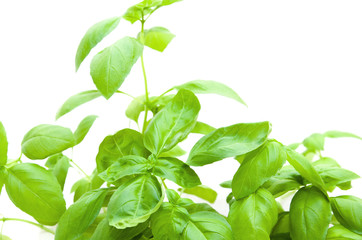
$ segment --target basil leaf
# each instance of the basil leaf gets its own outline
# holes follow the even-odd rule
[[[285,162],[286,158],[286,154],[281,144],[275,141],[268,140],[264,145],[252,152],[247,154],[244,160],[235,174],[232,181],[232,190],[233,194],[236,199],[240,199],[245,197],[254,192],[261,186],[271,177],[276,174],[278,170],[282,167]]]
[[[246,107],[246,104],[240,97],[236,92],[229,87],[219,82],[208,80],[194,80],[174,87],[174,89],[180,90],[183,89],[191,91],[195,93],[196,94],[210,94],[208,93],[216,94],[233,99],[245,105]]]
[[[188,210],[189,214],[192,214],[198,212],[202,212],[207,211],[215,213],[219,213],[216,210],[206,203],[192,203],[194,202],[189,203],[185,203],[185,201],[180,201],[179,200],[178,205],[182,206]],[[183,200],[185,200],[184,197]]]
[[[140,113],[144,111],[145,107],[145,98],[144,94],[133,99],[127,108],[125,113],[128,118],[138,123],[138,120]]]
[[[0,232],[0,240],[11,240],[11,238],[5,235],[2,235]]]
[[[273,196],[267,190],[260,188],[254,193],[242,199],[234,201],[231,206],[229,214],[228,219],[232,228],[235,240],[243,240],[256,239],[261,240],[268,239],[271,232],[278,219],[278,207],[276,202]]]
[[[146,174],[148,175],[141,175],[134,178],[121,185],[113,195],[110,200],[108,207],[107,217],[110,225],[120,229],[123,229],[129,227],[133,227],[147,220],[151,215],[153,213],[157,211],[162,203],[164,196],[162,188],[156,177]]]
[[[201,138],[194,146],[190,152],[187,163],[192,166],[200,166],[212,163],[221,160],[225,158],[232,157],[246,153],[256,149],[264,143],[271,129],[270,122],[260,122],[258,123],[241,123],[217,129]]]
[[[55,236],[55,240],[63,240],[65,239],[70,240],[74,240],[81,236],[93,222],[99,214],[101,208],[108,191],[107,189],[100,189],[89,192],[81,197],[79,200],[69,207],[60,220],[56,230]]]
[[[289,212],[281,212],[278,217],[278,221],[274,227],[272,232],[271,234],[272,240],[273,238],[282,237],[280,238],[285,237],[288,239],[292,239],[290,237],[290,229],[289,224],[290,226],[290,221]]]
[[[189,220],[189,214],[185,208],[181,207],[165,202],[163,203],[158,211],[152,215],[151,220],[151,228],[155,239],[163,239],[182,240],[181,235],[187,224]]]
[[[5,184],[8,173],[7,174],[7,169],[5,167],[1,166],[0,167],[0,195],[2,190],[2,189]]]
[[[299,240],[312,239],[319,240],[325,240],[329,224],[331,220],[331,209],[330,204],[326,196],[317,188],[313,186],[309,186],[300,189],[294,196],[291,203],[290,208],[290,231],[292,239]]]
[[[139,41],[133,38],[129,37],[125,37],[112,45],[106,48],[93,57],[90,67],[92,79],[97,88],[102,94],[108,100],[118,89],[122,84],[136,62],[141,55],[143,51],[143,45],[139,43]]]
[[[186,150],[185,152],[180,146],[176,145],[176,146],[171,149],[171,150],[164,152],[159,155],[160,158],[175,157],[177,157],[182,156],[186,154]]]
[[[328,131],[324,133],[325,137],[331,138],[335,138],[348,137],[354,138],[362,140],[362,138],[354,134],[348,132],[334,131]]]
[[[195,187],[189,188],[185,188],[181,190],[184,193],[193,195],[205,200],[211,203],[214,203],[217,197],[217,192],[209,187],[204,185],[200,185]]]
[[[334,168],[320,169],[316,168],[317,171],[325,183],[327,188],[331,188],[332,190],[335,186],[339,186],[341,184],[349,182],[352,180],[360,178],[358,177],[360,176],[351,171],[341,168]]]
[[[162,3],[163,6],[169,5],[175,3],[175,2],[179,2],[183,0],[163,0]]]
[[[144,45],[145,45],[151,48],[160,52],[163,52],[164,50],[176,35],[173,34],[167,29],[163,27],[154,27],[152,28],[144,31]],[[139,33],[138,38],[140,41],[140,34]]]
[[[21,210],[32,216],[40,223],[46,225],[55,225],[65,210],[65,201],[63,197],[61,188],[54,175],[42,167],[38,165],[30,163],[23,163],[14,166],[8,170],[8,176],[5,184],[8,195],[11,201]]]
[[[197,121],[195,126],[192,130],[191,133],[196,133],[205,135],[208,134],[213,131],[217,129],[205,123]]]
[[[184,140],[191,131],[195,125],[200,108],[200,104],[196,96],[190,91],[183,90],[178,92],[171,102],[154,117],[149,124],[144,134],[144,144],[146,148],[156,155],[158,155],[163,151],[167,151],[171,149],[181,141]]]
[[[89,91],[85,91],[72,96],[64,102],[64,103],[58,111],[56,115],[56,119],[58,119],[64,115],[68,113],[79,106],[90,101],[102,96],[102,95],[99,91],[95,90],[87,90]]]
[[[100,188],[101,186],[104,182],[101,178],[98,177],[98,173],[97,170],[94,170],[90,177],[91,178],[83,178],[74,183],[71,189],[71,193],[75,192],[74,193],[74,202],[76,202],[79,198],[89,191],[92,190]]]
[[[362,236],[350,231],[342,226],[340,225],[336,225],[328,229],[326,240],[361,240],[362,238]]]
[[[345,196],[340,196],[331,198],[331,202],[332,208],[334,215],[341,224],[348,229],[358,234],[362,234],[362,199],[357,197],[348,195],[343,195]]]
[[[220,184],[221,187],[226,188],[232,188],[232,180],[229,180],[225,181],[221,183]]]
[[[142,134],[134,130],[130,129],[124,129],[117,132],[116,134],[107,136],[102,142],[99,147],[99,151],[96,157],[97,169],[100,173],[107,169],[111,165],[115,162],[120,158],[129,155],[136,155],[141,156],[147,158],[149,154],[148,150],[144,147]]]
[[[318,151],[324,150],[324,143],[325,137],[323,134],[315,133],[305,139],[304,138],[303,144],[307,149],[313,152]]]
[[[75,141],[76,141],[76,145],[83,141],[83,140],[89,131],[92,126],[94,122],[98,116],[92,115],[90,115],[86,117],[81,121],[76,130],[74,133]]]
[[[90,28],[88,30],[85,34],[80,43],[78,47],[75,60],[76,70],[76,72],[83,61],[88,55],[92,49],[93,48],[106,36],[111,32],[118,26],[120,19],[120,17],[114,17],[102,21],[97,23]]]
[[[177,203],[180,199],[180,195],[174,190],[170,189],[166,189],[167,200],[171,203],[174,204],[178,205],[177,204]]]
[[[190,220],[186,226],[183,232],[182,237],[183,240],[231,240],[233,239],[231,228],[229,224],[225,219],[225,218],[218,214],[212,212],[205,211],[201,212],[197,212],[190,215]]]
[[[5,129],[1,121],[0,122],[0,166],[6,165],[7,161],[8,143]]]
[[[192,169],[186,164],[180,160],[179,160],[175,158],[168,158],[164,159],[157,159],[155,165],[153,172],[156,175],[160,177],[165,178],[172,181],[181,186],[187,188],[194,187],[201,184],[201,182],[198,176],[193,169]]]
[[[58,182],[60,185],[62,190],[63,190],[69,167],[70,167],[70,159],[62,154],[60,153],[59,153],[48,158],[47,163],[46,161],[45,166],[49,168],[55,176],[57,178]]]
[[[25,134],[22,143],[22,151],[24,155],[33,160],[46,158],[54,154],[59,153],[75,145],[75,139],[73,134],[69,128],[65,128],[60,126],[47,124],[43,124],[35,127]]]

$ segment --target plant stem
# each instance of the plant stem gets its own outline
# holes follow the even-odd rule
[[[71,159],[70,158],[70,162],[81,172],[82,172],[85,177],[90,181],[91,181],[91,179],[89,175],[78,165]]]
[[[143,134],[146,128],[148,113],[148,108],[149,100],[148,89],[147,78],[145,69],[143,53],[141,55],[141,62],[143,74],[144,79],[145,91],[145,112],[143,124],[142,131]],[[145,21],[142,16],[141,25],[141,31],[140,36],[141,34],[141,43],[144,44],[144,25]]]
[[[40,228],[45,231],[50,233],[55,234],[55,232],[50,229],[47,228],[40,224],[30,221],[24,219],[12,218],[0,218],[0,221],[6,222],[4,221],[17,221],[26,223],[31,224]]]

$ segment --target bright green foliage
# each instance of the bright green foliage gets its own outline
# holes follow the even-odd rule
[[[57,179],[62,189],[63,190],[68,171],[68,170],[70,166],[70,159],[62,154],[60,153],[58,154],[56,154],[48,158],[47,162],[45,164],[46,168],[47,166],[49,170],[50,169]]]
[[[215,128],[205,123],[197,121],[195,126],[192,130],[191,133],[196,133],[205,135],[208,134],[213,131],[216,130]]]
[[[272,233],[271,232],[272,239],[277,238],[286,239],[290,239],[290,219],[289,212],[281,212],[278,217],[278,221],[274,227]]]
[[[97,54],[93,59],[90,66],[91,70],[91,74],[93,81],[97,88],[102,94],[108,100],[118,89],[122,84],[125,79],[131,70],[133,66],[141,55],[143,51],[143,47],[138,40],[130,37],[125,37],[112,45],[106,48]]]
[[[14,166],[8,170],[8,174],[5,185],[7,193],[12,202],[20,209],[35,218],[40,223],[46,225],[55,225],[64,212],[65,210],[65,201],[64,201],[61,188],[55,176],[50,172],[38,165],[30,163],[23,163]]]
[[[143,94],[142,96],[136,97],[129,105],[125,113],[128,118],[138,123],[138,119],[141,112],[144,111],[145,107],[145,97]]]
[[[336,225],[328,229],[326,240],[361,240],[362,238],[362,236],[353,232],[352,232],[345,228],[341,225]]]
[[[73,134],[69,128],[67,128],[55,125],[46,124],[42,124],[35,127],[30,130],[24,137],[22,143],[22,151],[24,155],[33,160],[39,159],[43,159],[57,153],[59,153],[75,145],[75,138]]]
[[[160,158],[175,157],[177,157],[182,156],[186,154],[186,151],[181,148],[180,146],[176,145],[176,146],[171,149],[171,150],[164,152],[159,155]]]
[[[87,192],[91,190],[97,189],[101,187],[101,186],[104,182],[98,175],[97,169],[96,171],[95,169],[91,175],[91,176],[83,178],[74,183],[71,189],[71,193],[75,192],[74,193],[74,202],[75,202],[83,195]]]
[[[335,138],[348,137],[354,138],[362,140],[362,138],[354,134],[348,132],[334,131],[328,131],[324,133],[325,137],[331,138]]]
[[[76,130],[74,133],[76,144],[78,144],[83,141],[83,140],[89,131],[92,126],[94,122],[98,116],[92,115],[90,115],[86,117],[81,121]]]
[[[11,238],[7,236],[0,234],[0,240],[11,240]]]
[[[174,34],[173,34],[167,29],[163,27],[154,27],[152,28],[144,31],[144,38],[143,40],[145,45],[153,49],[158,51],[163,52],[164,50],[171,41],[175,36]],[[139,33],[138,39],[142,41]]]
[[[220,128],[206,135],[197,142],[190,152],[187,163],[192,166],[200,166],[212,163],[221,160],[225,158],[232,157],[250,152],[250,151],[254,150],[263,144],[271,130],[270,122],[261,122],[257,123],[241,123],[226,127]]]
[[[2,190],[2,189],[5,184],[5,182],[7,178],[7,173],[8,175],[6,168],[2,166],[0,166],[0,195]]]
[[[303,144],[307,149],[314,152],[315,151],[319,151],[324,150],[324,140],[325,138],[323,134],[315,133],[308,137],[309,138],[304,139]]]
[[[313,186],[309,186],[299,190],[293,198],[291,203],[290,210],[290,230],[292,239],[299,240],[311,239],[320,240],[325,240],[329,224],[331,220],[331,209],[330,204],[326,196],[317,188]]]
[[[200,185],[192,188],[185,188],[181,190],[184,192],[184,193],[193,195],[198,197],[211,203],[214,203],[217,197],[217,192],[209,187],[204,185]]]
[[[6,135],[5,129],[1,121],[0,122],[0,166],[6,165],[7,161],[8,143]]]

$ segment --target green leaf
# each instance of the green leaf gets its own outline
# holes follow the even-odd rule
[[[190,215],[190,220],[184,230],[182,235],[182,239],[185,240],[232,240],[233,238],[231,228],[229,224],[224,217],[216,213],[205,211],[197,212]]]
[[[200,185],[192,188],[186,188],[182,189],[183,193],[185,193],[193,195],[205,200],[211,203],[214,203],[217,197],[217,192],[209,187],[204,185]]]
[[[205,123],[197,121],[195,126],[191,132],[192,133],[196,133],[205,135],[208,134],[213,131],[217,129]]]
[[[362,199],[354,196],[346,195],[331,198],[331,203],[333,212],[338,221],[345,227],[350,230],[358,234],[362,234]]]
[[[105,171],[98,175],[102,178],[102,179],[108,182],[114,182],[126,176],[128,176],[136,174],[146,174],[152,167],[149,161],[146,159],[142,157],[133,155],[129,155],[119,159],[118,161],[114,163]]]
[[[286,158],[286,154],[281,144],[275,141],[269,140],[262,146],[254,151],[247,154],[244,160],[235,174],[232,181],[232,190],[233,194],[236,199],[240,199],[245,197],[254,192],[261,186],[271,177],[276,174],[278,170],[282,167],[285,162]]]
[[[55,235],[55,240],[65,240],[63,239],[71,240],[75,240],[82,235],[93,222],[99,214],[101,208],[108,191],[107,189],[99,189],[87,193],[81,198],[67,209],[67,210],[61,218],[57,227]]]
[[[313,186],[309,186],[301,189],[295,194],[292,200],[290,207],[290,228],[291,236],[293,240],[303,240],[308,239],[319,240],[325,240],[329,224],[331,220],[331,211],[330,204],[326,196],[317,188]]]
[[[176,35],[173,34],[167,29],[163,27],[154,27],[152,28],[144,31],[144,45],[145,45],[153,49],[158,51],[163,52],[164,50]],[[139,33],[138,39],[140,40],[141,33],[140,35]]]
[[[76,202],[82,196],[89,191],[92,190],[100,188],[101,186],[104,182],[101,178],[98,177],[98,173],[97,170],[94,170],[90,177],[91,178],[83,178],[74,183],[71,189],[71,193],[75,192],[74,193],[74,202]]]
[[[120,158],[124,156],[131,155],[136,155],[141,156],[147,158],[149,154],[148,150],[144,147],[142,134],[134,130],[130,129],[124,129],[117,132],[116,134],[107,136],[102,142],[99,147],[99,151],[96,157],[97,167],[98,172],[101,173]]]
[[[155,239],[170,240],[182,240],[181,235],[187,224],[189,220],[189,214],[185,208],[181,207],[165,202],[163,203],[158,211],[152,215],[151,220],[151,228]]]
[[[128,107],[127,108],[125,113],[128,118],[138,123],[138,120],[140,113],[144,111],[145,107],[145,96],[143,95],[141,95],[132,100]]]
[[[183,0],[163,0],[162,3],[163,6],[169,5],[175,3],[175,2],[179,2]]]
[[[221,183],[220,182],[220,186],[224,188],[232,188],[232,180],[227,180],[229,181],[225,181]]]
[[[181,147],[177,145],[170,150],[166,152],[161,153],[159,156],[161,158],[173,157],[177,157],[182,156],[186,154],[186,151],[181,148]]]
[[[86,117],[81,121],[76,130],[74,133],[75,141],[76,139],[76,144],[78,144],[83,141],[83,140],[89,131],[92,126],[94,122],[98,116],[92,115],[90,115]]]
[[[145,221],[150,217],[152,213],[156,212],[162,203],[164,196],[161,185],[160,184],[156,177],[147,174],[138,176],[121,185],[113,195],[110,200],[108,207],[107,217],[110,225],[119,229],[123,229],[129,227],[133,227]]]
[[[65,210],[65,201],[63,197],[61,188],[54,175],[42,167],[38,165],[30,163],[23,163],[14,166],[8,170],[8,176],[5,184],[8,195],[12,202],[21,210],[32,216],[40,223],[46,225],[55,225]]]
[[[141,55],[143,51],[143,45],[136,39],[129,37],[124,37],[112,45],[106,48],[100,52],[93,58],[90,66],[91,70],[91,74],[93,81],[97,88],[102,94],[108,100],[118,89],[122,84],[136,62]]]
[[[267,137],[271,130],[270,122],[260,122],[258,123],[241,123],[217,129],[201,138],[194,146],[191,151],[188,158],[187,163],[192,166],[200,166],[212,163],[226,158],[244,154],[252,151],[259,147],[266,141]]]
[[[278,207],[276,202],[273,196],[267,190],[260,188],[254,193],[242,199],[234,201],[231,206],[229,214],[228,219],[233,230],[234,238],[236,240],[245,240],[255,239],[262,240],[269,240],[269,236],[274,226],[277,222],[278,218]]]
[[[177,203],[180,199],[180,195],[174,190],[170,189],[166,189],[166,192],[167,198],[170,203],[178,205],[177,204]]]
[[[272,232],[271,235],[273,237],[289,237],[288,240],[290,237],[290,222],[289,212],[281,212],[278,217],[278,221],[274,227]]]
[[[82,39],[78,47],[75,60],[76,69],[77,71],[79,67],[83,61],[88,55],[90,52],[98,43],[118,26],[120,19],[120,17],[114,17],[102,21],[97,23],[90,28],[88,30]]]
[[[325,183],[326,187],[332,189],[336,186],[340,186],[338,185],[343,184],[359,178],[359,175],[358,175],[353,172],[339,167],[325,168],[315,167],[315,168]]]
[[[195,125],[200,108],[200,104],[196,96],[190,91],[183,90],[178,92],[171,102],[154,117],[149,124],[144,134],[144,144],[146,148],[156,155],[158,155],[163,151],[167,151],[171,149],[181,141],[184,140],[191,131]]]
[[[183,89],[191,91],[195,93],[196,94],[216,94],[233,99],[245,105],[246,107],[246,104],[240,97],[236,92],[229,87],[219,82],[208,80],[195,80],[173,87],[178,90]]]
[[[60,153],[59,153],[48,158],[47,163],[46,161],[45,166],[49,168],[55,176],[57,178],[58,182],[60,185],[62,190],[63,190],[69,167],[70,167],[70,159],[62,154]]]
[[[90,101],[91,101],[103,95],[97,90],[87,90],[89,91],[85,91],[72,96],[64,102],[64,103],[58,111],[56,115],[56,119],[58,119],[62,116],[68,113],[79,106]]]
[[[300,143],[294,143],[289,145],[288,146],[288,147],[294,150],[295,150],[302,144]]]
[[[2,190],[2,189],[5,184],[8,173],[6,168],[2,166],[0,166],[0,195]]]
[[[290,191],[295,190],[299,188],[303,185],[303,179],[299,173],[293,169],[286,169],[282,168],[282,172],[281,170],[277,175],[272,177],[267,181],[264,183],[263,187],[265,188],[275,196],[273,197],[278,197]]]
[[[362,140],[362,138],[354,134],[348,132],[334,131],[328,131],[324,133],[324,136],[330,138],[336,138],[347,137],[356,138]]]
[[[75,139],[72,131],[68,128],[63,127],[55,125],[46,124],[42,124],[35,127],[25,134],[22,143],[22,151],[24,155],[33,160],[46,158],[54,154],[59,153],[75,145]]]
[[[325,137],[323,134],[315,133],[305,139],[304,138],[303,144],[307,149],[313,152],[318,151],[324,150],[324,141]]]
[[[175,158],[162,158],[156,160],[155,166],[153,172],[156,175],[162,178],[165,178],[172,181],[181,186],[187,188],[194,187],[201,184],[201,182],[198,176],[193,169],[182,161]]]
[[[326,240],[362,240],[362,236],[350,231],[342,226],[343,225],[336,225],[328,229]]]
[[[2,235],[0,232],[0,240],[11,240],[11,238],[5,235]]]
[[[6,165],[7,161],[8,143],[5,129],[1,121],[0,122],[0,166]]]

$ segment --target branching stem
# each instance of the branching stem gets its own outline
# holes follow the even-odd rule
[[[52,233],[50,234],[54,234],[56,233],[52,230],[42,225],[28,220],[16,218],[0,218],[0,221],[4,222],[9,221],[15,221],[27,223],[38,227],[47,232]]]

